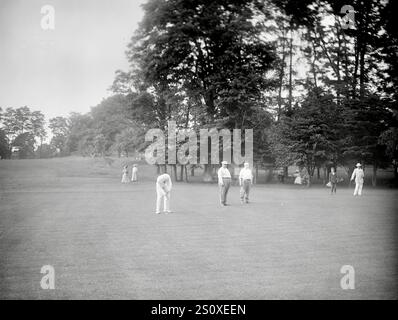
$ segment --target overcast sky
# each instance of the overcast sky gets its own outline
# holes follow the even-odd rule
[[[128,66],[125,54],[126,46],[143,15],[140,5],[146,0],[0,0],[0,107],[20,107],[26,105],[33,110],[41,110],[49,118],[59,115],[66,115],[72,111],[84,113],[90,110],[90,107],[97,105],[102,99],[110,94],[108,90],[114,78],[114,72],[118,69],[126,70]],[[41,8],[45,5],[51,5],[55,10],[55,30],[43,30],[41,26],[42,15]]]

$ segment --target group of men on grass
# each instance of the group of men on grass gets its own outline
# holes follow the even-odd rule
[[[161,213],[161,206],[163,201],[164,213],[170,213],[170,198],[172,186],[172,182],[170,177],[167,173],[159,175],[156,182],[157,199],[156,202],[156,213],[159,214]],[[231,185],[231,176],[230,172],[227,167],[228,163],[227,161],[222,161],[221,166],[217,172],[218,178],[220,201],[221,206],[227,206],[227,196],[229,189]],[[249,163],[245,162],[243,167],[240,171],[239,177],[240,191],[240,199],[242,204],[249,202],[249,198],[250,188],[253,182],[253,175],[251,170],[249,167]]]
[[[162,204],[163,202],[163,211],[166,215],[171,212],[170,207],[170,200],[172,185],[172,181],[170,175],[165,173],[158,176],[156,182],[156,190],[157,194],[156,207],[156,214],[160,214]],[[232,182],[231,174],[228,168],[228,161],[222,161],[221,166],[217,172],[219,189],[220,203],[221,206],[227,206],[227,196]],[[253,174],[248,162],[244,162],[244,166],[240,171],[238,181],[239,179],[240,191],[240,199],[241,203],[249,203],[249,197],[250,189],[253,183]],[[364,180],[364,172],[360,163],[357,163],[356,167],[351,176],[351,181],[355,180],[355,185],[354,196],[360,195],[361,197]],[[329,177],[329,182],[331,189],[331,194],[336,193],[336,187],[338,182],[340,181],[334,168],[332,168]],[[137,181],[137,166],[133,165],[132,181]],[[123,172],[122,182],[127,181],[127,168],[125,165]]]

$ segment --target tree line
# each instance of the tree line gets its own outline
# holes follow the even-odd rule
[[[372,167],[374,185],[378,168],[393,167],[397,179],[397,125],[398,37],[394,27],[393,13],[397,5],[392,1],[360,0],[350,1],[355,13],[353,23],[347,24],[345,13],[339,13],[346,2],[338,0],[222,0],[218,1],[202,0],[149,0],[143,5],[144,16],[127,47],[128,70],[117,70],[111,89],[114,94],[85,114],[72,113],[69,117],[58,117],[48,120],[52,138],[48,146],[62,156],[76,151],[84,155],[129,154],[142,151],[145,146],[144,135],[149,128],[159,128],[166,131],[168,120],[175,120],[179,129],[197,130],[201,128],[254,129],[254,159],[257,167],[280,167],[285,168],[294,164],[305,168],[311,178],[323,168],[327,171],[330,166],[344,166],[349,171],[357,161]],[[10,136],[6,123],[2,119],[2,131],[10,145],[17,136]],[[211,165],[205,165],[205,176],[209,177],[213,169]],[[27,132],[18,130],[15,134],[20,135]]]
[[[37,144],[36,139],[42,147],[43,142],[47,135],[45,128],[45,117],[43,113],[39,111],[31,111],[29,107],[26,106],[18,108],[13,108],[9,107],[4,110],[0,107],[0,154],[1,158],[10,158],[13,147],[19,147],[19,150],[21,157],[26,158],[33,157],[35,153],[35,145]]]
[[[33,111],[28,107],[13,108],[9,107],[4,110],[0,109],[0,154],[2,158],[11,158],[13,149],[18,148],[18,158],[45,158],[75,154],[86,156],[104,156],[108,154],[116,153],[120,156],[123,154],[128,156],[130,152],[136,152],[141,149],[143,141],[143,127],[138,124],[131,115],[126,98],[122,95],[114,95],[102,101],[87,114],[81,114],[73,112],[67,117],[61,116],[50,118],[48,122],[40,111]],[[49,142],[43,142],[50,136]]]

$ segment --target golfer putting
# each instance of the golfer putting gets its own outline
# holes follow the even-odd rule
[[[163,209],[165,214],[171,213],[170,208],[170,198],[172,186],[172,182],[170,176],[166,173],[159,176],[158,177],[156,183],[157,200],[156,203],[156,214],[160,214],[161,212],[161,204],[163,201],[164,207]]]

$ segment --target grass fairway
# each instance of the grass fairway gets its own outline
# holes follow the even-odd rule
[[[218,205],[218,190],[215,184],[175,183],[171,201],[173,213],[169,215],[154,214],[155,199],[154,168],[140,167],[141,181],[137,184],[122,185],[120,181],[121,169],[119,164],[107,165],[103,160],[74,158],[65,159],[0,161],[0,298],[49,299],[279,299],[397,299],[397,189],[372,189],[365,185],[363,197],[352,197],[352,189],[339,188],[336,196],[330,196],[329,189],[318,187],[308,189],[287,185],[258,185],[253,188],[250,205],[241,205],[238,198],[239,190],[235,185],[229,192],[229,206],[222,208]],[[43,290],[40,286],[41,275],[40,270],[43,265],[52,265],[55,269],[55,290]],[[340,285],[342,265],[352,265],[355,269],[355,290],[342,290]]]

